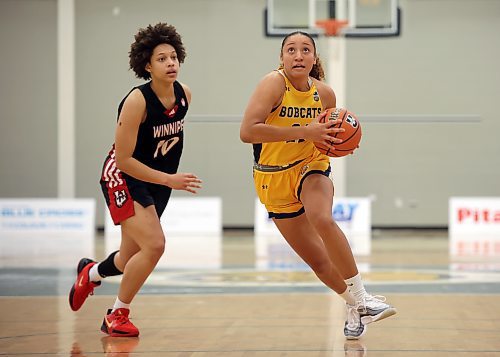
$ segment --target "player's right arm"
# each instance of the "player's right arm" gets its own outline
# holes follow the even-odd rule
[[[259,143],[283,141],[302,139],[319,142],[327,146],[331,146],[330,142],[336,140],[328,134],[336,132],[329,127],[334,123],[320,123],[316,120],[307,126],[300,126],[280,127],[266,124],[265,120],[272,110],[280,104],[284,93],[286,89],[284,80],[281,74],[275,71],[267,75],[260,81],[250,99],[246,109],[244,115],[240,128],[240,139],[246,143]]]
[[[134,158],[133,153],[135,149],[140,124],[145,120],[146,114],[146,104],[145,99],[139,89],[134,89],[126,99],[122,108],[115,131],[115,146],[116,164],[118,169],[139,180],[152,183],[168,186],[174,189],[184,190],[195,193],[201,182],[195,175],[186,173],[168,174],[158,170],[153,169]]]

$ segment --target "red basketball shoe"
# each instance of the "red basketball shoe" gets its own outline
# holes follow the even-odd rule
[[[90,259],[86,258],[82,258],[78,263],[77,272],[77,278],[74,284],[71,289],[69,296],[69,303],[72,310],[75,311],[79,310],[89,295],[93,295],[94,288],[100,286],[102,282],[93,282],[89,280],[89,269],[97,263]]]
[[[103,323],[101,327],[101,331],[113,337],[135,337],[139,335],[139,330],[132,323],[128,317],[131,310],[124,308],[120,308],[112,312],[112,310],[108,308],[107,314],[104,318]]]

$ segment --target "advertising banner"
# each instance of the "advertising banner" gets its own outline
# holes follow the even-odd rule
[[[451,197],[449,203],[449,249],[450,255],[458,256],[471,255],[500,256],[500,197]]]

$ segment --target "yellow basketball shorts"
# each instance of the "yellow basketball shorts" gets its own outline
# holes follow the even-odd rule
[[[282,219],[296,217],[304,213],[304,208],[300,200],[300,195],[304,179],[309,175],[315,173],[329,176],[331,171],[329,159],[327,156],[320,154],[290,165],[290,167],[279,170],[279,167],[274,167],[255,165],[253,170],[254,182],[257,194],[260,200],[265,206],[268,212],[270,218]],[[273,167],[277,171],[271,171]]]

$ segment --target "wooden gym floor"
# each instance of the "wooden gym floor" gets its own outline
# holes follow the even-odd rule
[[[51,266],[35,268],[36,258],[20,258],[16,261],[2,262],[0,269],[0,356],[315,356],[464,356],[500,356],[500,258],[477,256],[451,260],[448,254],[447,231],[374,231],[371,257],[357,257],[369,292],[384,295],[399,311],[394,317],[369,325],[366,335],[358,341],[346,341],[343,336],[344,306],[340,298],[323,287],[309,270],[292,256],[286,265],[268,264],[268,269],[256,268],[254,238],[250,232],[225,232],[222,241],[219,267],[202,268],[190,269],[157,268],[132,305],[132,321],[140,328],[140,338],[109,338],[99,331],[104,311],[113,304],[119,280],[115,278],[108,279],[76,314],[69,309],[67,294],[75,276],[75,267]],[[96,258],[101,259],[103,255],[103,237],[97,237]]]

